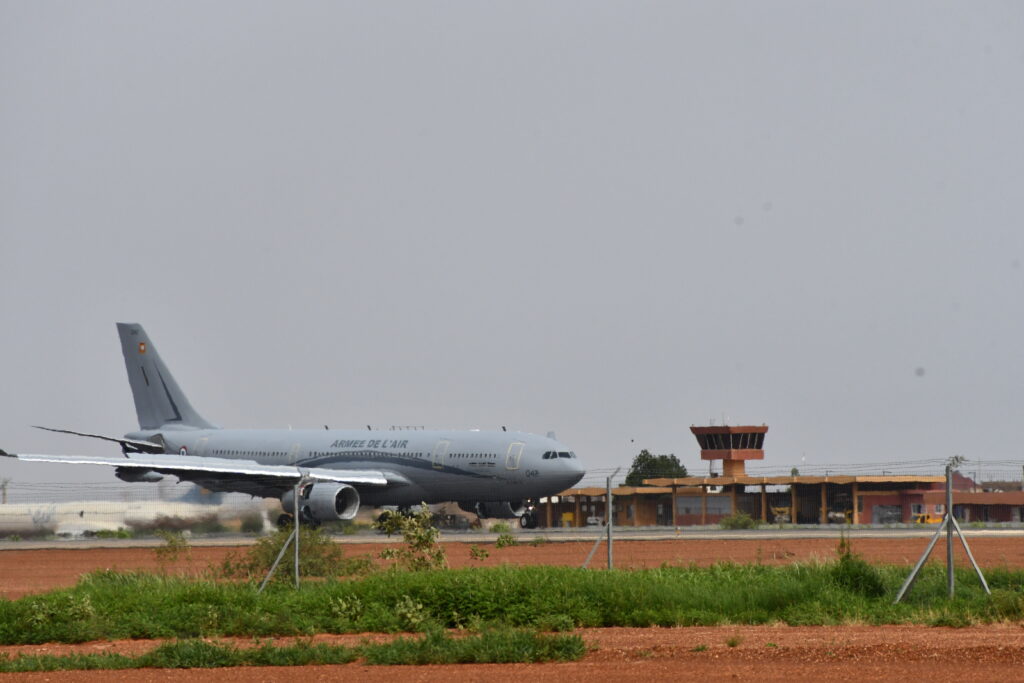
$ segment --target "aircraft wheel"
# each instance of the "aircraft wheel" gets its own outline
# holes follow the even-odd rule
[[[519,519],[521,528],[528,529],[533,529],[537,527],[538,523],[535,513],[530,512],[525,512]]]
[[[293,516],[286,513],[282,513],[277,519],[277,524],[278,528],[285,528],[293,526]]]

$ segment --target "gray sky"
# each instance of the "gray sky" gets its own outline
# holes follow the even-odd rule
[[[640,447],[677,454],[691,469],[705,471],[688,426],[712,420],[769,424],[766,465],[898,462],[954,455],[1024,461],[1015,431],[1024,398],[1024,206],[1024,5],[1017,2],[526,2],[58,3],[0,1],[0,378],[0,447],[11,451],[103,453],[105,446],[30,429],[36,423],[121,435],[137,425],[113,322],[142,322],[199,412],[225,427],[402,425],[554,430],[595,470],[628,463]],[[26,466],[0,462],[0,477],[33,478]]]

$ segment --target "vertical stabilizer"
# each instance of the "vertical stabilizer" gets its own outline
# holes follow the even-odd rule
[[[140,429],[155,429],[171,425],[199,428],[215,428],[195,411],[160,358],[154,346],[141,325],[130,323],[117,323],[129,381],[133,395]]]

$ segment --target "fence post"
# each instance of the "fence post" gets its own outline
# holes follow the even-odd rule
[[[955,591],[953,546],[954,538],[954,531],[953,524],[948,521],[952,519],[953,515],[952,497],[952,466],[947,463],[946,470],[946,504],[947,522],[946,526],[947,582],[948,597],[952,599]]]

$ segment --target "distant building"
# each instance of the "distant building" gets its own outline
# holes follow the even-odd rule
[[[739,511],[765,523],[834,524],[938,523],[945,511],[945,477],[940,475],[851,475],[754,477],[746,474],[746,461],[763,459],[767,426],[723,426],[690,427],[699,444],[701,460],[721,461],[721,476],[647,479],[642,487],[619,487],[613,490],[615,524],[629,526],[673,526],[712,525]],[[954,514],[960,521],[1019,522],[1024,518],[1024,491],[981,491],[973,480],[954,472]],[[606,519],[605,488],[593,487],[570,489],[540,503],[540,525],[578,527],[603,524]]]

